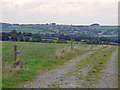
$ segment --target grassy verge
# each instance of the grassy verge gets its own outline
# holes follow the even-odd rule
[[[2,43],[0,43],[0,90],[2,87]]]
[[[86,75],[87,76],[81,76],[83,75],[77,76],[80,80],[84,80],[85,82],[82,83],[82,87],[93,87],[91,86],[95,84],[99,81],[97,80],[100,79],[100,74],[104,72],[100,71],[104,69],[107,62],[112,54],[116,49],[117,48],[113,46],[113,47],[110,48],[110,49],[103,51],[99,51],[95,53],[88,55],[89,56],[79,62],[77,66],[75,67],[79,69],[77,70],[80,70],[81,69],[89,66],[89,69]],[[83,72],[81,71],[79,72],[81,73]],[[78,72],[80,71],[78,71],[76,71]]]
[[[118,67],[118,86],[119,90],[120,90],[120,47],[119,45],[118,52],[118,61],[117,63]]]
[[[79,44],[80,45],[74,45],[72,51],[70,48],[70,44],[57,44],[41,43],[23,42],[3,42],[2,47],[2,61],[3,77],[3,81],[2,87],[5,88],[13,88],[17,86],[17,84],[18,84],[24,81],[28,81],[29,80],[37,75],[37,71],[35,70],[47,70],[56,68],[56,66],[63,64],[69,60],[76,57],[77,56],[79,56],[89,51],[95,50],[99,50],[103,48],[105,48],[105,46],[103,47],[99,47],[94,45],[94,46],[87,45],[83,45]],[[22,53],[18,55],[18,58],[16,62],[13,62],[13,47],[16,43],[17,47],[17,50],[21,52]]]

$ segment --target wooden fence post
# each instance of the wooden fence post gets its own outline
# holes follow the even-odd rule
[[[18,60],[17,59],[17,47],[18,46],[14,45],[14,61]]]

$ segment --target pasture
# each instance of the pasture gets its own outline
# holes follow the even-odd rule
[[[46,43],[42,43],[24,42],[17,42],[6,41],[2,42],[2,72],[3,78],[2,76],[3,82],[2,86],[5,87],[13,87],[19,83],[29,80],[37,75],[37,70],[48,70],[53,69],[60,65],[62,65],[66,62],[68,61],[89,51],[99,50],[108,46],[87,45],[81,44],[73,44],[73,48],[71,51],[70,43],[66,44]],[[17,55],[17,60],[15,63],[13,60],[13,47],[16,43],[17,47],[17,51],[22,53]]]
[[[2,42],[0,42],[0,90],[2,87]]]

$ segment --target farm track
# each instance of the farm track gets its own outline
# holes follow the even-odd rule
[[[57,67],[58,68],[48,71],[44,71],[38,70],[39,73],[40,71],[40,75],[37,76],[37,78],[31,81],[27,82],[23,85],[20,85],[20,87],[29,88],[73,88],[82,87],[82,85],[81,84],[85,81],[83,80],[80,81],[76,76],[75,77],[76,73],[78,74],[76,75],[80,75],[84,77],[85,77],[90,68],[90,65],[89,65],[85,68],[78,70],[80,71],[82,71],[82,73],[77,72],[72,72],[74,73],[70,72],[73,71],[77,70],[75,67],[78,61],[79,62],[81,60],[83,60],[86,56],[95,52],[97,51],[91,51],[93,52],[89,52],[76,58],[71,60],[65,64]],[[114,62],[115,61],[113,61],[116,54],[116,51],[115,54],[112,55],[112,59],[110,59]],[[108,49],[111,47],[107,47],[109,48],[103,49],[103,51]],[[109,67],[109,63],[107,66],[108,66],[108,70],[110,66]],[[117,69],[115,68],[114,68],[115,70]],[[102,83],[104,82],[99,82]],[[97,83],[96,86],[97,88]],[[68,74],[70,75],[67,75]],[[99,84],[98,85],[99,87]]]
[[[104,73],[100,75],[102,76],[100,80],[98,81],[100,82],[93,87],[100,88],[102,88],[100,87],[105,88],[118,88],[118,69],[116,61],[118,58],[118,47],[116,50],[112,55],[106,66],[106,69],[103,70]]]

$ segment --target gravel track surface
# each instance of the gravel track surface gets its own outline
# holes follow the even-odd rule
[[[76,64],[78,62],[83,59],[88,55],[93,53],[96,51],[91,51],[93,52],[89,52],[76,58],[71,60],[65,64],[60,66],[55,69],[48,71],[40,71],[42,70],[38,71],[44,74],[42,74],[37,76],[37,77],[34,81],[30,82],[32,81],[27,82],[24,86],[20,86],[20,87],[29,88],[44,88],[55,87],[57,87],[52,84],[59,79],[56,78],[59,78],[60,80],[60,76],[61,77],[65,74],[69,72],[70,70],[74,70],[74,68],[73,68]]]
[[[36,78],[32,81],[27,82],[23,85],[20,85],[20,87],[29,88],[85,88],[83,87],[82,86],[83,81],[84,83],[84,79],[82,81],[82,79],[80,80],[79,78],[84,78],[91,67],[93,66],[89,65],[86,65],[88,66],[79,70],[76,68],[75,67],[77,63],[78,62],[83,59],[88,55],[93,53],[96,51],[92,51],[78,57],[67,62],[66,64],[58,66],[57,68],[52,70],[46,71],[38,70],[38,72],[42,73],[36,77],[38,78]],[[93,87],[103,88],[107,87],[112,88],[110,87],[116,88],[117,86],[117,70],[118,72],[116,65],[117,56],[118,50],[116,50],[111,57],[111,58],[108,62],[106,66],[106,69],[102,72],[106,72],[102,74],[101,73],[101,78],[97,84],[93,85]],[[103,51],[109,49],[110,47],[107,48],[102,50]],[[80,72],[77,72],[78,70]],[[75,70],[76,72],[74,72]]]
[[[117,62],[116,62],[118,58],[118,47],[116,50],[112,55],[106,66],[106,69],[103,70],[104,73],[100,75],[102,76],[100,80],[99,79],[99,83],[94,86],[98,88],[99,88],[103,87],[101,88],[118,88],[118,71]]]

